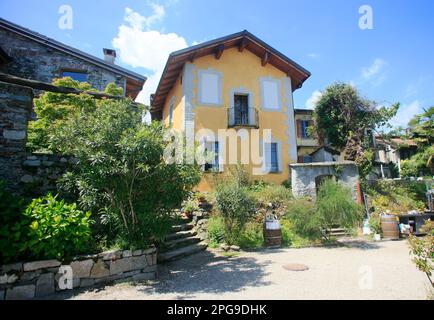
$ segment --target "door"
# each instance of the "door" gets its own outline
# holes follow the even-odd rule
[[[248,125],[249,123],[248,108],[248,95],[243,95],[238,94],[234,95],[234,109],[235,121],[235,125]]]

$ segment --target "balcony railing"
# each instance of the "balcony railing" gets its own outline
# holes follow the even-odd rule
[[[257,108],[228,108],[228,127],[246,127],[259,128],[259,114]]]

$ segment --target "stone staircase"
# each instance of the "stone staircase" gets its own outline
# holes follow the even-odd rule
[[[172,226],[172,233],[167,236],[165,242],[159,249],[158,262],[162,263],[177,260],[195,253],[205,250],[207,246],[205,242],[202,241],[200,237],[197,236],[197,233],[194,229],[194,224],[191,219],[183,218],[181,223],[177,225]]]

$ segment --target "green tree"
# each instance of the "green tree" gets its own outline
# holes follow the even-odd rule
[[[409,159],[402,161],[402,176],[417,176],[421,174],[423,175],[434,174],[434,106],[426,110],[421,114],[414,116],[410,121],[408,126],[409,136],[417,143],[417,153]]]
[[[369,153],[370,148],[368,139],[365,133],[367,129],[373,129],[387,125],[390,118],[394,116],[399,108],[399,104],[395,104],[388,108],[384,107],[380,107],[373,101],[361,97],[357,89],[348,84],[342,83],[334,83],[325,89],[316,105],[314,112],[314,132],[320,143],[324,143],[326,140],[334,147],[340,150],[344,150],[345,159],[355,161],[358,165],[363,179],[371,170],[373,158],[372,149]]]
[[[28,131],[27,148],[29,151],[58,152],[51,142],[53,135],[57,128],[62,127],[67,120],[83,111],[89,112],[94,110],[102,102],[85,93],[79,95],[73,94],[64,94],[49,92],[47,91],[38,98],[34,100],[35,110],[37,120],[29,122]],[[67,76],[66,78],[56,79],[53,81],[53,85],[79,89],[77,90],[97,92],[97,90],[93,89],[90,84],[76,81]],[[116,87],[115,83],[108,84],[104,92],[111,95],[122,95],[124,89]]]
[[[75,192],[78,196],[80,205],[85,209],[94,212],[102,212],[101,221],[106,224],[117,239],[126,245],[141,246],[156,240],[160,240],[170,231],[170,210],[179,207],[190,191],[200,181],[200,169],[197,165],[177,164],[165,164],[163,157],[165,148],[169,142],[164,139],[166,129],[159,123],[145,124],[141,121],[143,110],[132,107],[130,101],[103,100],[95,110],[86,109],[75,114],[60,127],[56,131],[52,138],[53,146],[62,153],[74,156],[78,162],[73,171],[65,175],[62,184],[67,191]]]

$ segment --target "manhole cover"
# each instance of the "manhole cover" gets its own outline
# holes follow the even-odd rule
[[[283,265],[283,268],[290,271],[305,271],[309,269],[308,266],[301,264],[295,263],[291,263],[293,264],[289,264]]]

